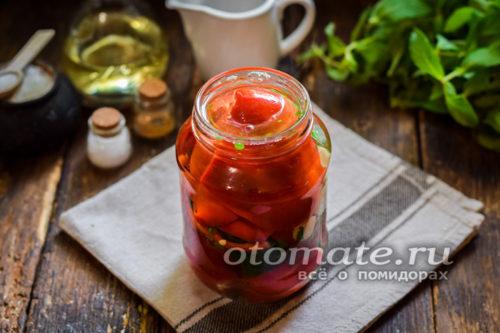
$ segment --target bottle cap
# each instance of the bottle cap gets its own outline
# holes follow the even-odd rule
[[[103,107],[94,111],[91,117],[91,122],[94,127],[98,129],[105,130],[109,130],[117,127],[122,119],[122,115],[117,109],[109,107]]]
[[[168,88],[165,82],[159,79],[155,78],[145,80],[140,86],[139,89],[139,94],[142,99],[154,100],[162,97],[168,93]]]

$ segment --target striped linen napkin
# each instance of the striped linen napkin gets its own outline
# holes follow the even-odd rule
[[[271,304],[249,304],[224,298],[204,286],[190,270],[182,248],[182,219],[178,183],[178,171],[173,147],[167,150],[147,163],[134,173],[90,199],[65,212],[61,219],[61,227],[99,260],[126,285],[152,306],[179,332],[322,332],[326,327],[333,332],[357,332],[366,328],[408,293],[425,277],[437,278],[436,263],[421,259],[412,264],[408,248],[418,246],[434,247],[442,250],[442,256],[448,248],[453,254],[476,233],[484,217],[477,212],[483,206],[480,202],[468,198],[439,180],[406,163],[399,158],[365,140],[329,117],[317,107],[316,112],[325,122],[333,138],[333,152],[328,181],[327,218],[330,245],[339,248],[355,248],[361,245],[371,248],[361,258],[368,258],[377,247],[391,247],[400,259],[381,266],[370,263],[365,265],[358,261],[322,267],[321,276],[295,295]],[[447,277],[441,272],[439,278]]]

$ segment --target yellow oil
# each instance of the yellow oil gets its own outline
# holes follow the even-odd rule
[[[149,18],[142,16],[136,16],[123,12],[102,12],[90,14],[79,21],[78,25],[74,26],[67,39],[64,48],[63,69],[75,86],[84,96],[87,104],[115,104],[121,105],[130,103],[139,85],[146,79],[152,77],[161,77],[165,72],[168,60],[168,52],[165,38],[159,26]]]

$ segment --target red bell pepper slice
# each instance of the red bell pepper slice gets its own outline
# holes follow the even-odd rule
[[[219,227],[221,230],[228,234],[239,238],[248,242],[263,242],[267,240],[269,233],[262,230],[253,225],[247,223],[240,220],[237,220],[233,222]]]
[[[270,119],[283,108],[283,98],[279,94],[269,91],[261,89],[255,89],[246,87],[248,88],[240,88],[235,91],[234,95],[235,101],[231,111],[231,117],[240,124],[252,124],[254,125],[262,123]]]
[[[228,224],[236,220],[238,216],[228,209],[206,195],[203,195],[203,190],[199,189],[197,194],[193,198],[193,209],[195,218],[202,224],[206,226],[216,227],[223,225]]]

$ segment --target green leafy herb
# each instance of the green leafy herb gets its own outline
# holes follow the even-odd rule
[[[403,1],[399,0],[381,0],[374,8],[373,14],[369,20],[372,23],[377,23],[385,20],[392,21],[398,21],[426,16],[431,12],[430,6],[428,5],[426,1],[420,0],[407,0]]]
[[[495,43],[487,47],[479,48],[467,55],[463,62],[464,66],[473,67],[471,66],[476,66],[491,67],[500,65],[500,40]]]
[[[320,125],[314,124],[314,126],[311,133],[312,138],[313,138],[317,145],[324,147],[326,147],[328,143],[327,137],[321,127],[318,126]]]
[[[442,35],[438,34],[437,37],[437,46],[438,50],[445,51],[459,51],[460,49],[457,44],[456,44],[452,42],[448,39]]]
[[[461,28],[472,20],[473,15],[478,15],[480,12],[474,8],[469,6],[465,6],[456,9],[448,18],[445,24],[444,31],[448,33],[456,31]]]
[[[240,151],[244,150],[245,146],[242,142],[235,142],[234,144],[234,148],[238,151]]]
[[[409,46],[410,50],[411,58],[413,62],[421,72],[428,74],[438,80],[442,80],[444,77],[444,70],[439,57],[430,42],[426,35],[419,29],[415,29],[410,35]]]
[[[319,59],[325,66],[326,72],[332,80],[361,84],[374,81],[386,84],[389,89],[391,106],[405,108],[421,108],[432,112],[448,114],[460,125],[475,129],[478,142],[488,148],[500,151],[500,0],[404,0],[380,0],[371,7],[366,7],[351,33],[351,41],[345,42],[336,35],[334,23],[328,24],[325,29],[326,41],[323,45],[316,43],[302,56],[302,60]]]
[[[300,120],[304,115],[305,113],[303,109],[296,103],[294,103],[295,107],[297,111],[296,110],[296,115]]]
[[[483,146],[487,148],[495,151],[500,152],[500,137],[496,135],[492,135],[482,132],[478,134],[477,139],[479,143]]]
[[[325,28],[325,34],[327,37],[327,41],[328,49],[329,53],[335,56],[339,56],[343,54],[344,54],[345,48],[345,44],[339,37],[335,36],[335,26],[333,22],[330,22]]]
[[[485,123],[487,124],[498,133],[500,133],[500,109],[496,110],[494,110],[488,113],[487,118],[486,116]]]
[[[447,82],[445,85],[444,91],[446,104],[451,115],[457,122],[464,126],[469,127],[476,127],[479,121],[477,116],[472,106],[466,98],[465,96],[456,93],[455,89],[451,83]]]

